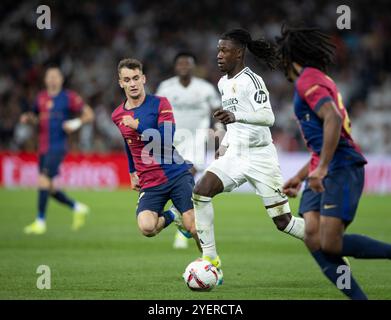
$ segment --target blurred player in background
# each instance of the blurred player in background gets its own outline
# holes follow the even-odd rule
[[[175,57],[174,62],[175,76],[164,81],[160,84],[155,95],[166,97],[173,107],[176,126],[176,133],[174,137],[174,146],[186,161],[190,161],[193,165],[191,171],[194,176],[198,172],[203,170],[206,157],[206,143],[211,122],[211,116],[213,111],[219,108],[220,104],[220,99],[214,86],[210,83],[203,79],[193,76],[193,74],[196,64],[196,58],[192,53],[186,52],[180,52]],[[188,241],[179,230],[176,232],[173,248],[188,248]]]
[[[290,196],[296,196],[304,180],[305,188],[301,198],[299,213],[305,218],[305,243],[326,277],[351,299],[366,299],[366,296],[352,276],[350,288],[338,287],[338,279],[341,275],[337,268],[344,265],[348,267],[342,257],[347,256],[364,259],[391,259],[391,245],[357,234],[344,234],[347,227],[353,221],[364,186],[364,166],[367,162],[360,150],[351,137],[351,124],[341,96],[335,83],[326,73],[326,67],[332,62],[335,48],[329,37],[315,28],[297,28],[284,26],[282,30],[282,36],[276,39],[280,47],[283,68],[288,80],[295,83],[294,110],[311,155],[311,160],[292,178],[285,183],[283,191]]]
[[[257,58],[266,62],[269,67],[273,69],[277,64],[276,48],[270,43],[263,39],[253,40],[247,31],[240,29],[236,29],[223,34],[218,43],[218,51],[217,60],[219,69],[226,74],[219,80],[218,87],[221,94],[223,109],[215,112],[215,118],[227,125],[227,130],[218,152],[219,158],[210,165],[203,176],[197,183],[193,192],[193,198],[196,220],[196,226],[203,252],[203,258],[212,262],[216,267],[220,267],[221,261],[217,254],[214,235],[214,213],[212,203],[212,198],[221,192],[229,192],[246,182],[250,183],[255,189],[257,194],[261,196],[267,212],[279,230],[297,238],[304,239],[304,219],[292,216],[287,197],[282,191],[283,181],[278,161],[277,153],[273,143],[269,127],[274,124],[274,115],[270,103],[268,91],[261,77],[250,70],[244,63],[246,48]]]
[[[66,154],[67,146],[67,135],[79,129],[85,123],[93,121],[94,115],[93,111],[82,99],[78,94],[73,91],[63,89],[63,84],[64,80],[61,70],[57,67],[50,67],[46,70],[45,79],[46,90],[41,91],[38,95],[32,111],[22,114],[21,119],[21,123],[28,123],[37,124],[39,128],[39,146],[38,213],[36,220],[31,224],[25,227],[24,232],[28,234],[42,234],[46,232],[46,212],[49,196],[72,209],[74,214],[73,219],[72,229],[77,230],[85,224],[85,217],[89,210],[87,206],[70,198],[62,191],[55,188],[53,184],[53,179],[59,172],[59,168]],[[71,119],[76,114],[80,114],[80,117]]]
[[[146,95],[144,87],[146,80],[141,63],[135,59],[125,59],[120,61],[118,66],[119,84],[126,94],[126,100],[117,107],[112,114],[112,119],[122,134],[128,159],[131,184],[132,189],[140,192],[136,211],[138,226],[143,235],[150,237],[157,235],[160,231],[175,222],[180,230],[188,237],[193,237],[198,240],[195,228],[193,205],[191,199],[192,191],[194,184],[194,179],[189,170],[192,166],[185,162],[173,145],[173,138],[175,131],[175,122],[172,107],[166,98],[152,95]],[[164,207],[170,199],[174,206],[164,212]]]

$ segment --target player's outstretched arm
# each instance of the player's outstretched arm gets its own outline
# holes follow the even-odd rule
[[[64,130],[68,133],[71,133],[80,129],[83,124],[89,123],[93,121],[94,119],[94,112],[90,106],[86,104],[82,108],[80,117],[73,119],[65,121],[63,125]]]

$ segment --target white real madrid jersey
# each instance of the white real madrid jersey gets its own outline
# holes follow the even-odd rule
[[[262,78],[253,72],[247,67],[229,80],[226,75],[221,78],[218,84],[218,88],[221,95],[223,109],[233,112],[255,112],[263,108],[269,108],[271,112],[271,106],[269,98],[269,93]],[[224,145],[244,147],[268,146],[272,141],[271,133],[269,127],[257,125],[236,122],[227,125],[227,131],[223,141]]]
[[[179,130],[188,129],[195,135],[197,129],[208,129],[210,126],[210,113],[212,109],[220,108],[220,99],[214,86],[205,80],[197,77],[192,77],[190,84],[185,88],[180,82],[179,77],[175,76],[164,81],[160,84],[155,95],[166,97],[172,105],[176,124],[176,129]]]

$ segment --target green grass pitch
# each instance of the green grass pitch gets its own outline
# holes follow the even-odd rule
[[[32,190],[0,190],[0,299],[305,299],[346,299],[323,276],[301,242],[277,231],[267,215],[260,199],[256,195],[234,194],[219,195],[214,201],[216,238],[218,250],[223,262],[225,285],[210,292],[191,292],[180,278],[187,264],[199,256],[194,243],[186,250],[172,250],[172,242],[175,230],[174,224],[154,238],[143,237],[138,231],[134,214],[137,194],[126,190],[114,191],[69,191],[70,195],[90,205],[92,210],[85,228],[77,232],[70,231],[71,214],[68,209],[50,200],[48,211],[48,232],[42,236],[27,236],[22,233],[23,227],[34,219],[36,204],[36,192]],[[391,242],[391,196],[366,196],[362,199],[354,224],[349,228],[350,232],[363,233],[381,240]],[[374,260],[370,261],[351,259],[351,265],[356,278],[371,299],[391,299],[391,261]],[[36,271],[39,265],[48,265],[51,270],[51,290],[38,290],[36,284],[38,275]],[[298,201],[291,201],[292,210],[296,213]]]

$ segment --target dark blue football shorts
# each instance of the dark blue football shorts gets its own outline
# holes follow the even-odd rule
[[[360,165],[361,166],[351,166],[338,169],[328,173],[328,175],[324,178],[323,183],[325,191],[321,193],[318,193],[311,190],[308,185],[308,179],[305,183],[305,188],[302,195],[300,203],[299,212],[301,216],[307,212],[312,211],[318,211],[321,215],[339,218],[345,222],[349,223],[353,221],[364,186],[364,179],[365,175],[364,170],[364,166]]]
[[[59,172],[59,168],[65,156],[65,152],[50,152],[43,154],[39,156],[39,172],[51,178],[55,177]]]
[[[164,211],[164,207],[169,200],[171,200],[173,204],[181,214],[193,208],[192,197],[192,193],[194,186],[194,179],[191,173],[187,170],[172,179],[161,185],[154,187],[143,189],[140,191],[136,213],[136,215],[145,210],[153,211],[159,214]]]

